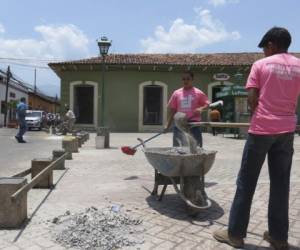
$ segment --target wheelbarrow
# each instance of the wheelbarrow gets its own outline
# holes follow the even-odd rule
[[[155,170],[155,183],[152,195],[157,195],[158,189],[158,185],[164,185],[159,199],[161,201],[168,185],[172,184],[175,190],[183,201],[187,204],[187,210],[190,215],[195,215],[200,211],[211,207],[211,202],[207,196],[205,190],[205,176],[212,167],[214,162],[217,151],[210,151],[198,148],[196,154],[192,154],[181,147],[154,147],[152,148],[144,147],[144,152],[148,161]]]

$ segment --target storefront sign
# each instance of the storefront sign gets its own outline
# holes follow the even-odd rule
[[[216,95],[217,98],[221,98],[229,96],[236,97],[247,97],[248,95],[248,93],[244,86],[226,86],[219,92]]]
[[[230,75],[229,75],[225,73],[217,73],[213,75],[213,79],[217,81],[228,81],[230,79]]]

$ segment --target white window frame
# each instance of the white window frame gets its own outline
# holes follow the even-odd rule
[[[168,88],[167,84],[164,83],[160,81],[146,81],[139,84],[139,110],[138,123],[138,127],[140,132],[150,132],[162,130],[167,121],[167,108]],[[151,85],[161,86],[163,90],[163,99],[162,104],[163,106],[162,111],[163,109],[163,114],[162,125],[144,125],[143,122],[143,114],[144,94],[144,87]]]

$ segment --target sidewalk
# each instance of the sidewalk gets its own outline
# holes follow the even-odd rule
[[[28,198],[30,222],[23,230],[0,230],[0,249],[52,249],[58,250],[64,248],[56,244],[51,238],[51,222],[54,217],[64,214],[68,210],[73,213],[92,206],[101,208],[114,204],[123,205],[122,210],[140,218],[146,228],[145,237],[147,243],[132,249],[219,249],[232,249],[216,242],[211,235],[214,230],[225,227],[228,220],[228,213],[235,190],[235,178],[239,167],[244,141],[204,135],[204,141],[207,149],[218,150],[217,159],[212,169],[206,178],[206,190],[210,198],[214,201],[212,208],[201,213],[197,218],[191,219],[186,215],[184,203],[175,193],[172,187],[168,187],[167,192],[162,202],[158,202],[150,193],[153,187],[154,173],[152,168],[147,162],[140,149],[133,157],[122,154],[119,147],[123,145],[135,145],[137,137],[147,138],[151,134],[112,134],[111,143],[113,149],[103,150],[96,150],[93,136],[80,150],[79,154],[73,154],[73,161],[66,161],[67,171],[55,171],[54,179],[57,184],[54,190],[31,190]],[[254,198],[251,221],[245,249],[267,249],[268,244],[262,241],[262,234],[267,228],[267,206],[269,185],[267,169],[265,167],[261,174],[257,191]],[[300,246],[300,171],[298,167],[300,163],[300,138],[296,136],[295,147],[295,156],[292,176],[290,206],[290,242],[295,248]],[[148,145],[151,146],[167,146],[171,144],[171,135],[167,133]]]

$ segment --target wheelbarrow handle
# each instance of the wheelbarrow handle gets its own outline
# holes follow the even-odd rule
[[[138,144],[131,148],[134,149],[135,149],[150,141],[155,138],[163,134],[161,131],[160,133],[158,133],[151,137],[145,140]]]

